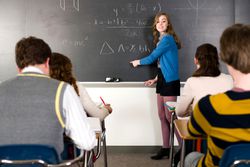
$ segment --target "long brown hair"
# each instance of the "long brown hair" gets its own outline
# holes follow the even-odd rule
[[[217,48],[211,44],[207,43],[205,44],[203,44],[198,47],[195,54],[195,58],[197,59],[200,66],[193,74],[192,76],[195,77],[206,76],[210,76],[214,77],[219,76],[221,72],[219,68],[220,64],[219,63],[219,59],[218,55]]]
[[[77,86],[75,77],[73,75],[72,69],[72,65],[71,60],[67,57],[59,53],[52,53],[52,54],[49,65],[50,65],[50,75],[52,78],[66,82],[73,86],[78,96],[79,96],[79,90]]]
[[[165,13],[161,12],[157,14],[156,15],[154,19],[153,28],[153,38],[154,38],[153,42],[155,46],[156,46],[156,45],[159,40],[159,33],[156,28],[156,24],[158,23],[159,19],[160,16],[164,15],[167,19],[168,23],[168,27],[166,31],[167,34],[173,35],[173,36],[179,50],[181,47],[181,43],[179,38],[175,32],[173,28],[173,26],[170,20],[170,17]]]

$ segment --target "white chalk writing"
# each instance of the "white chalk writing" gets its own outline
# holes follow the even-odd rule
[[[121,43],[117,46],[118,45],[114,46],[113,46],[106,41],[104,41],[101,47],[100,52],[99,54],[102,55],[111,55],[117,53],[132,53],[141,52],[139,53],[148,52],[148,53],[150,52],[150,48],[145,44],[127,44]]]

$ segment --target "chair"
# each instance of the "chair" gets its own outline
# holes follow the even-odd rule
[[[103,151],[104,167],[108,167],[107,158],[106,138],[106,129],[104,119],[101,123],[100,130],[98,130],[96,131],[97,137],[97,143],[96,148],[95,148],[90,151],[85,151],[84,158],[84,167],[93,167],[94,165],[94,163],[100,156],[103,149]],[[65,160],[70,158],[78,156],[80,153],[79,154],[79,149],[76,148],[73,142],[69,137],[65,136],[64,137],[64,150],[62,154],[62,158]],[[102,145],[102,150],[101,148]]]
[[[60,159],[56,151],[53,147],[45,145],[27,144],[21,144],[19,145],[6,145],[0,146],[0,166],[3,167],[12,167],[16,166],[21,167],[55,167],[68,166],[81,162],[83,162],[84,153],[83,152],[77,157],[75,159],[63,162],[60,162]]]
[[[106,131],[105,122],[104,119],[101,123],[101,133],[99,137],[97,139],[97,144],[96,149],[94,149],[90,151],[86,151],[85,154],[85,166],[92,167],[90,166],[94,166],[94,164],[93,164],[100,156],[102,151],[103,151],[103,153],[104,167],[108,167],[107,156],[106,136]],[[74,146],[74,152],[73,150],[74,158],[77,154],[78,156],[78,148],[77,150]],[[67,141],[72,144],[74,143],[70,140]],[[101,148],[102,145],[102,149]]]
[[[225,149],[221,159],[219,163],[219,166],[222,167],[250,167],[250,143],[248,144],[238,144],[232,145],[228,147]]]

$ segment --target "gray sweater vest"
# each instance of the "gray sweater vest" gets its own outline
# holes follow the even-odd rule
[[[63,149],[63,133],[64,129],[60,123],[58,116],[63,117],[62,113],[62,100],[66,84],[62,82],[52,79],[44,75],[32,73],[28,73],[26,74],[22,74],[10,80],[3,82],[0,86],[0,145],[13,144],[42,144],[49,145],[55,147],[58,153],[61,153]],[[56,107],[59,113],[57,117],[56,111]],[[64,118],[62,118],[61,122],[64,122]]]

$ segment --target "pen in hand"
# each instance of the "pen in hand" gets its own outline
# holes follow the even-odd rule
[[[101,96],[100,97],[100,98],[104,106],[109,112],[110,113],[112,113],[112,109],[108,103],[107,105]]]
[[[106,104],[100,95],[100,98],[103,104],[106,106]]]

